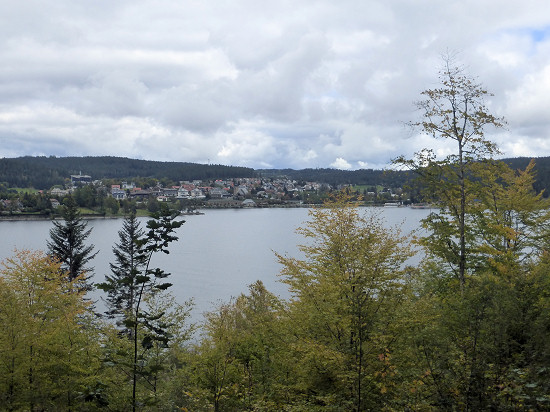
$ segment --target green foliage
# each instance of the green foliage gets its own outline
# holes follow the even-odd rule
[[[350,200],[359,188],[338,194],[325,207],[310,210],[310,220],[297,230],[305,238],[302,259],[276,255],[282,265],[281,280],[289,287],[292,297],[286,302],[269,292],[259,280],[245,293],[206,314],[201,336],[192,346],[188,342],[195,328],[188,324],[191,302],[179,305],[165,291],[170,288],[169,274],[151,265],[152,256],[168,250],[183,222],[161,202],[143,230],[132,213],[125,221],[114,248],[115,262],[101,288],[107,292],[109,314],[117,319],[117,325],[97,323],[83,297],[83,266],[92,256],[83,243],[89,233],[72,198],[67,198],[63,211],[65,224],[55,222],[51,234],[50,255],[59,248],[64,254],[57,262],[37,253],[19,252],[5,263],[0,275],[0,407],[9,410],[71,410],[326,411],[407,410],[430,411],[525,411],[550,410],[550,211],[542,192],[536,190],[535,164],[531,162],[520,170],[490,158],[498,149],[483,137],[485,126],[501,126],[501,120],[489,115],[481,99],[488,93],[446,62],[439,88],[426,91],[420,128],[436,138],[452,139],[457,152],[438,161],[430,150],[421,151],[414,160],[399,159],[400,164],[415,169],[423,180],[423,197],[439,202],[440,207],[423,222],[425,232],[411,244],[396,228],[388,230],[376,215],[363,214]],[[415,267],[406,267],[412,246],[422,246],[425,258]],[[35,208],[41,196],[27,193],[21,196],[25,208]],[[80,266],[61,259],[70,252],[87,252],[76,260]],[[77,195],[83,205],[92,189],[82,189]],[[98,195],[98,207],[112,207]],[[129,202],[122,202],[128,212],[136,207]]]
[[[181,222],[165,208],[141,230],[133,215],[126,219],[114,249],[116,263],[104,286],[109,295],[110,308],[120,323],[100,325],[91,318],[81,290],[82,275],[70,283],[58,263],[39,255],[20,253],[8,262],[0,277],[0,405],[16,410],[198,410],[231,411],[500,410],[546,410],[550,404],[549,342],[550,296],[547,207],[544,199],[532,189],[533,167],[514,172],[499,162],[479,163],[474,184],[479,194],[469,206],[468,272],[464,285],[448,268],[441,254],[432,253],[438,242],[423,240],[427,258],[415,268],[404,266],[411,251],[398,229],[387,229],[375,215],[363,214],[342,196],[324,208],[312,209],[309,221],[299,230],[305,239],[303,260],[277,255],[283,266],[281,277],[293,295],[287,303],[266,290],[260,281],[249,286],[248,292],[206,314],[201,339],[189,344],[194,325],[188,325],[191,303],[178,304],[164,290],[170,287],[165,271],[148,266],[153,254],[167,251]],[[457,227],[448,226],[449,237],[456,236]]]
[[[257,173],[264,178],[277,178],[285,176],[293,180],[309,182],[319,182],[328,184],[334,187],[341,185],[365,185],[370,186],[383,185],[387,187],[402,187],[409,183],[413,176],[412,172],[406,171],[376,170],[370,169],[364,169],[351,171],[325,168],[318,168],[314,169],[304,169],[300,170],[286,169],[265,169],[257,170]]]
[[[75,202],[79,207],[83,207],[92,209],[95,207],[98,200],[98,194],[96,188],[92,185],[85,185],[76,188],[71,195]]]
[[[262,282],[258,281],[249,286],[249,294],[243,294],[229,303],[220,305],[218,309],[205,315],[206,319],[203,337],[194,351],[191,365],[192,377],[188,378],[193,385],[189,390],[189,401],[201,399],[207,402],[202,406],[205,410],[209,404],[215,411],[230,410],[279,410],[283,407],[278,400],[284,396],[280,391],[282,378],[280,374],[284,369],[282,365],[286,352],[279,320],[279,315],[282,305],[279,299],[266,290]]]
[[[504,163],[489,159],[497,150],[496,146],[484,138],[484,126],[502,127],[502,120],[489,114],[482,102],[485,91],[458,70],[452,68],[447,60],[442,75],[441,88],[423,92],[427,99],[418,105],[424,110],[424,120],[415,124],[434,137],[454,140],[456,152],[438,161],[430,150],[421,151],[414,160],[398,159],[398,163],[414,169],[420,174],[427,197],[439,203],[441,209],[431,214],[423,223],[428,234],[418,241],[424,248],[427,257],[418,270],[417,287],[407,310],[423,309],[410,334],[410,343],[416,350],[408,362],[417,373],[413,388],[418,397],[403,397],[411,404],[443,410],[532,410],[548,407],[548,400],[539,388],[547,388],[548,376],[535,359],[544,355],[544,349],[535,345],[548,334],[539,329],[532,333],[536,318],[540,319],[541,312],[535,303],[547,300],[548,272],[544,272],[549,222],[548,205],[534,190],[534,163],[529,164],[525,170],[514,171]]]
[[[125,336],[129,338],[130,343],[127,349],[120,349],[116,352],[123,356],[111,357],[112,362],[125,366],[132,365],[128,372],[132,388],[131,403],[134,411],[140,404],[138,389],[138,381],[149,383],[148,389],[153,391],[153,397],[156,397],[156,384],[152,384],[151,379],[155,383],[162,364],[145,355],[155,348],[167,347],[172,337],[168,324],[165,319],[165,312],[152,307],[143,307],[142,303],[143,299],[154,299],[156,294],[172,285],[168,282],[156,283],[170,275],[159,268],[150,267],[152,255],[159,252],[168,253],[169,244],[178,239],[174,233],[185,221],[176,219],[179,214],[163,206],[158,212],[151,215],[152,219],[147,222],[146,230],[142,231],[134,213],[126,219],[119,234],[120,243],[113,248],[117,263],[111,264],[112,276],[107,276],[105,281],[97,286],[108,293],[108,315],[119,317],[119,323]],[[147,395],[145,400],[150,401]]]
[[[63,222],[53,221],[54,226],[50,231],[50,239],[47,243],[49,255],[61,262],[63,270],[67,273],[70,282],[89,270],[85,265],[94,258],[97,253],[93,253],[94,245],[85,246],[85,241],[93,229],[87,229],[87,224],[82,218],[75,202],[73,198],[69,196],[65,198],[65,204],[62,209]]]
[[[120,209],[120,204],[118,200],[110,196],[105,198],[103,206],[110,211],[112,215],[117,215]]]
[[[310,212],[310,222],[298,231],[308,240],[308,244],[300,247],[306,256],[306,261],[278,256],[284,267],[282,272],[283,282],[289,285],[293,297],[288,310],[288,320],[293,326],[294,339],[291,348],[298,367],[294,390],[299,390],[308,401],[320,406],[350,410],[381,409],[385,404],[385,399],[392,385],[392,362],[393,344],[396,338],[393,334],[393,319],[405,293],[406,284],[402,267],[410,254],[398,230],[386,230],[375,216],[363,216],[341,196],[326,209],[316,209]]]
[[[105,277],[105,282],[97,284],[96,286],[107,293],[106,303],[108,308],[107,313],[109,317],[115,317],[128,323],[127,312],[132,311],[135,307],[139,285],[139,281],[148,281],[149,277],[140,274],[144,271],[147,263],[147,257],[140,248],[140,242],[144,234],[139,222],[134,211],[124,219],[122,229],[118,232],[119,242],[115,244],[112,250],[115,257],[115,263],[110,263],[110,267],[112,274]],[[133,329],[133,321],[131,325],[126,325],[126,328]],[[130,330],[126,330],[126,334],[130,335]]]
[[[68,281],[59,277],[60,265],[38,252],[20,251],[4,262],[0,275],[0,375],[0,403],[2,410],[66,410],[73,409],[84,410],[91,405],[80,395],[97,381],[100,364],[98,339],[86,301],[82,293],[74,290],[81,290],[82,278],[78,277]]]
[[[455,146],[456,151],[441,160],[437,159],[432,149],[424,149],[416,154],[414,159],[396,158],[393,163],[415,171],[420,175],[426,199],[440,203],[442,213],[434,213],[424,222],[432,233],[431,250],[451,265],[451,269],[463,286],[465,282],[468,263],[468,244],[472,237],[468,230],[467,216],[470,212],[472,203],[479,192],[476,191],[478,180],[477,170],[479,162],[491,157],[498,153],[496,145],[484,137],[484,130],[489,126],[498,128],[503,126],[504,120],[491,115],[484,103],[484,98],[489,93],[472,79],[464,74],[462,69],[454,66],[452,57],[446,56],[439,77],[441,87],[421,92],[425,99],[416,104],[423,113],[423,119],[410,125],[437,139],[450,140]]]
[[[177,380],[181,367],[181,363],[187,352],[186,346],[194,330],[194,326],[188,322],[193,302],[185,302],[181,305],[176,302],[173,296],[168,293],[162,293],[154,295],[147,294],[144,298],[144,311],[149,313],[147,329],[142,327],[138,329],[138,383],[135,400],[133,395],[134,341],[111,326],[105,330],[104,352],[105,380],[108,384],[106,390],[106,395],[110,408],[117,410],[128,410],[134,404],[141,409],[150,410],[173,410],[178,406]],[[126,318],[126,327],[132,328],[135,322]],[[150,332],[161,331],[159,340]],[[162,337],[169,337],[168,342]]]

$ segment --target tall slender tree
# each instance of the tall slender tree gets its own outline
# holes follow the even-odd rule
[[[86,245],[85,242],[92,230],[83,219],[80,214],[78,207],[71,195],[65,198],[62,210],[63,222],[53,221],[54,226],[50,231],[50,239],[47,243],[49,255],[61,262],[61,266],[63,273],[67,272],[68,280],[72,281],[80,275],[90,270],[85,265],[96,256],[97,252],[93,253],[94,245]]]
[[[402,165],[419,173],[427,193],[443,207],[441,213],[434,213],[425,221],[425,225],[432,231],[432,250],[450,264],[462,287],[465,283],[468,264],[468,215],[476,198],[475,171],[478,162],[491,157],[498,153],[497,146],[484,135],[486,127],[500,128],[504,126],[504,120],[491,114],[484,102],[484,98],[491,95],[474,79],[465,74],[462,68],[456,66],[453,56],[444,56],[442,68],[439,73],[440,87],[423,91],[424,100],[415,103],[424,115],[420,121],[410,123],[413,127],[434,138],[451,141],[455,146],[455,152],[443,159],[437,159],[432,149],[425,149],[416,154],[415,159],[396,158],[395,164]]]
[[[134,210],[126,218],[123,223],[122,229],[118,232],[119,240],[112,249],[115,259],[115,263],[110,263],[111,275],[107,275],[104,283],[98,284],[98,288],[102,289],[107,292],[107,316],[114,318],[123,318],[127,312],[133,309],[136,301],[137,291],[136,276],[140,274],[144,269],[147,261],[147,257],[140,246],[140,241],[144,235],[144,231],[141,227]]]
[[[158,212],[150,214],[152,218],[147,222],[146,229],[142,235],[136,220],[131,224],[126,220],[126,229],[122,229],[121,241],[128,249],[117,255],[117,264],[111,266],[115,271],[113,276],[107,278],[106,282],[99,284],[99,288],[107,292],[115,313],[122,315],[122,322],[133,347],[130,355],[132,359],[127,359],[120,364],[131,365],[131,370],[126,372],[131,377],[132,391],[131,399],[133,411],[138,407],[138,383],[143,377],[146,384],[152,371],[148,367],[146,352],[158,344],[167,346],[170,339],[170,331],[167,323],[158,321],[164,316],[164,312],[154,313],[143,306],[146,298],[154,297],[156,292],[168,289],[171,283],[161,281],[171,275],[159,268],[151,267],[151,260],[153,255],[158,252],[169,253],[168,246],[179,238],[174,233],[185,221],[177,219],[179,212],[171,211],[164,203]]]

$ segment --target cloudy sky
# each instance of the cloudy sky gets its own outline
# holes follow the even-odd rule
[[[442,52],[456,51],[469,74],[476,77],[495,96],[486,101],[493,114],[506,117],[508,129],[491,134],[506,156],[550,156],[550,13],[547,0],[292,0],[263,1],[259,0],[75,0],[35,1],[0,0],[0,158],[28,155],[89,156],[110,155],[152,160],[225,164],[262,168],[336,167],[344,169],[381,168],[400,153],[409,156],[422,147],[432,147],[444,154],[449,148],[402,125],[419,117],[414,105],[422,90],[436,86]]]

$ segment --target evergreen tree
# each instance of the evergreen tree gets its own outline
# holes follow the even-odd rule
[[[158,322],[165,313],[155,313],[143,305],[145,300],[154,298],[157,292],[167,290],[172,284],[167,282],[157,283],[170,275],[161,269],[151,267],[151,257],[158,252],[169,253],[168,245],[179,238],[173,233],[185,222],[177,219],[179,212],[173,212],[163,203],[159,212],[150,214],[152,218],[147,222],[146,231],[142,235],[136,222],[130,225],[128,219],[121,233],[121,244],[129,248],[116,255],[118,264],[112,265],[114,276],[97,286],[108,293],[115,313],[123,315],[123,323],[132,346],[128,351],[128,358],[116,361],[120,367],[130,366],[131,370],[125,371],[131,378],[132,390],[131,401],[133,410],[149,396],[138,399],[138,380],[147,390],[155,390],[150,381],[162,365],[156,365],[153,371],[150,367],[147,353],[157,345],[167,346],[171,337],[169,326],[165,321]]]
[[[107,292],[107,305],[108,309],[107,314],[111,317],[120,317],[134,308],[137,292],[136,276],[144,270],[147,256],[143,252],[139,244],[144,234],[136,217],[135,211],[132,211],[128,217],[124,220],[122,228],[118,233],[119,241],[112,249],[115,256],[116,263],[110,263],[112,275],[106,277],[106,282],[97,286]]]
[[[85,241],[90,234],[92,229],[87,229],[87,223],[82,219],[77,205],[73,198],[70,196],[66,198],[62,211],[63,222],[53,221],[54,226],[50,231],[50,239],[47,243],[49,255],[60,261],[62,265],[61,268],[67,272],[68,280],[72,281],[81,274],[89,270],[85,265],[94,258],[97,253],[93,253],[94,245],[85,246]]]

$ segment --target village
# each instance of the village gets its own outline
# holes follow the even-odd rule
[[[112,179],[94,180],[92,176],[80,173],[67,178],[65,186],[56,186],[47,191],[38,191],[33,194],[26,192],[14,192],[0,200],[0,212],[4,215],[13,215],[28,213],[56,213],[57,209],[62,203],[65,196],[72,195],[80,206],[106,214],[117,214],[122,209],[127,210],[133,205],[138,209],[157,210],[160,203],[168,203],[185,212],[193,212],[198,209],[209,208],[297,207],[309,206],[323,203],[324,199],[335,189],[339,190],[347,186],[334,187],[327,183],[298,181],[284,177],[272,178],[263,178],[259,177],[203,180],[183,180],[175,184],[163,185],[159,180],[153,180],[148,188],[130,181],[116,181]],[[392,189],[379,186],[371,187],[354,187],[348,185],[351,194],[367,203],[391,206],[403,204],[403,192],[400,188]]]
[[[204,207],[266,207],[272,205],[280,205],[295,206],[303,204],[320,203],[325,196],[334,189],[342,189],[344,184],[335,188],[326,183],[314,182],[299,182],[284,177],[280,178],[237,178],[223,180],[219,179],[207,180],[180,181],[178,185],[164,187],[159,183],[152,187],[146,188],[137,187],[134,183],[124,181],[119,184],[112,184],[108,189],[109,194],[115,199],[121,201],[127,199],[145,202],[152,198],[160,202],[168,202],[180,200],[192,201]],[[400,189],[393,193],[391,189],[385,188],[379,193],[366,191],[361,193],[372,200],[377,196],[386,203],[399,198]],[[93,180],[89,175],[71,175],[72,188],[91,184],[102,187],[102,182]],[[60,194],[58,191],[51,194]]]

